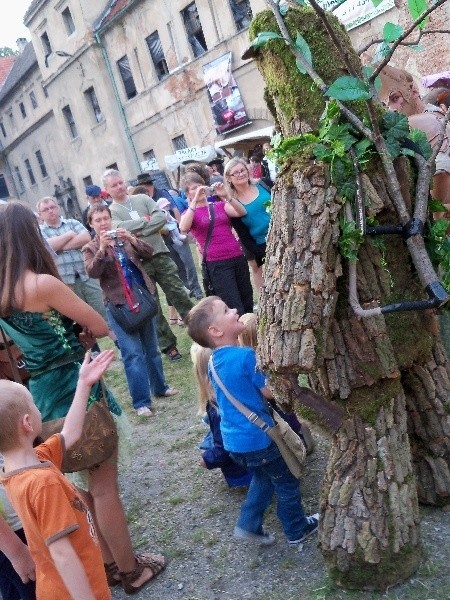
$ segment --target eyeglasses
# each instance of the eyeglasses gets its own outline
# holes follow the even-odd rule
[[[233,173],[230,173],[230,176],[233,177],[247,176],[248,175],[248,171],[244,169],[243,170],[237,171]]]

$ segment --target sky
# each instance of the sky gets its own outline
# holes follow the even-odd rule
[[[25,37],[29,42],[31,38],[29,31],[23,24],[23,18],[28,8],[31,4],[32,0],[3,0],[2,5],[8,5],[6,6],[2,6],[0,17],[0,47],[9,47],[15,50],[17,49],[16,40],[21,37]]]

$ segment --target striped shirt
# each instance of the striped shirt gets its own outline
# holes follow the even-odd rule
[[[59,273],[64,283],[71,285],[75,283],[75,280],[78,276],[83,282],[88,280],[84,265],[83,256],[80,248],[71,250],[64,250],[57,253],[55,260]],[[85,227],[80,222],[75,219],[65,219],[61,218],[59,226],[53,226],[45,224],[40,226],[43,236],[47,239],[59,236],[69,231],[73,231],[77,234],[87,231]]]

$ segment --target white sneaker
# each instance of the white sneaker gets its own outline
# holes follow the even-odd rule
[[[137,409],[136,412],[139,417],[144,417],[148,418],[153,416],[153,412],[151,411],[149,407],[141,407]]]

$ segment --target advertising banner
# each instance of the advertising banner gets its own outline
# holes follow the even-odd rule
[[[242,98],[231,69],[231,52],[230,52],[204,65],[203,70],[204,80],[207,87],[209,101],[213,115],[217,134],[222,134],[227,133],[249,122],[249,118],[246,112]]]

